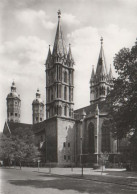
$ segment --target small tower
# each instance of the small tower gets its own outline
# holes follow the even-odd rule
[[[20,111],[21,103],[20,96],[17,94],[16,89],[15,83],[14,80],[11,87],[11,91],[8,95],[6,99],[7,101],[7,121],[10,122],[15,122],[19,123],[20,121]]]
[[[101,38],[101,47],[99,56],[97,66],[95,74],[93,68],[92,73],[90,81],[90,104],[92,104],[98,102],[103,101],[105,100],[107,95],[113,84],[112,77],[112,71],[110,67],[110,71],[108,74],[107,67],[104,54],[103,45],[103,38]]]
[[[37,89],[36,95],[36,99],[33,100],[32,104],[32,108],[33,116],[32,114],[33,118],[33,124],[41,122],[44,120],[44,104],[41,98],[41,94],[39,93],[39,89]]]
[[[58,11],[58,22],[55,39],[52,53],[49,46],[49,49],[48,54],[45,66],[46,68],[46,118],[48,119],[54,117],[58,117],[73,118],[73,108],[74,104],[73,100],[74,86],[74,80],[73,82],[74,76],[74,67],[73,69],[74,62],[71,51],[71,48],[69,44],[69,46],[68,53],[67,51],[63,36],[62,30],[61,27],[61,13],[62,12]]]

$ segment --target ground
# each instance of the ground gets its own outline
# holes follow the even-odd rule
[[[75,194],[82,193],[87,194],[91,193],[96,194],[129,194],[133,194],[137,193],[137,174],[133,173],[119,172],[104,172],[103,174],[100,172],[91,171],[91,169],[85,169],[83,178],[81,175],[81,169],[58,169],[60,168],[51,169],[52,174],[48,174],[50,169],[24,168],[20,171],[19,168],[0,168],[1,182],[1,189],[0,194],[35,194],[33,193],[44,194],[46,193],[51,194]]]

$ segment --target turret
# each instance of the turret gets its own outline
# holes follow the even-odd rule
[[[101,36],[101,46],[98,60],[97,65],[96,72],[94,73],[93,69],[92,71],[92,75],[90,81],[90,103],[92,104],[100,101],[104,101],[105,100],[107,95],[109,91],[111,86],[112,86],[112,82],[110,81],[112,76],[112,71],[110,70],[109,74],[108,74],[106,62],[104,53],[103,44],[103,39]]]
[[[19,123],[20,121],[20,112],[21,102],[20,97],[17,93],[16,90],[16,86],[14,80],[11,87],[11,91],[8,95],[6,99],[7,101],[7,121],[10,122],[15,122]]]
[[[39,89],[37,89],[36,96],[37,97],[33,100],[32,105],[33,116],[32,114],[33,118],[33,124],[41,122],[44,120],[44,104],[41,98],[41,93],[40,95]]]

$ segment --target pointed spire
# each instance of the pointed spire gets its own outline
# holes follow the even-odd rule
[[[71,49],[71,44],[69,44],[69,49],[67,57],[70,61],[72,60],[73,62],[73,59]]]
[[[94,66],[93,64],[92,69],[91,79],[93,79],[95,74],[94,71]]]
[[[94,81],[95,72],[94,74],[94,64],[92,67],[92,70],[90,82],[92,85]]]
[[[58,14],[58,23],[56,33],[54,44],[53,51],[53,56],[60,55],[58,56],[63,56],[67,54],[67,52],[65,44],[63,37],[62,31],[61,28],[61,23],[60,25],[61,21],[60,23],[61,17],[61,12],[59,9]]]
[[[51,59],[52,54],[51,56],[50,44],[49,46],[49,49],[47,58],[46,63],[47,66],[47,62],[48,64]]]
[[[112,68],[110,64],[109,76],[109,79],[112,80],[113,79]]]
[[[96,75],[98,76],[103,75],[107,75],[107,68],[104,54],[103,45],[103,39],[101,36],[100,42],[101,40],[101,45],[100,52],[97,65],[96,71]]]

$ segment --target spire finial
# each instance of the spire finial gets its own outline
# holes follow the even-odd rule
[[[103,37],[101,37],[100,42],[101,40],[101,46],[103,43]]]
[[[58,13],[58,19],[62,18],[61,17],[61,11],[59,9],[57,13]]]
[[[15,82],[13,78],[12,86],[16,85],[15,84]]]

